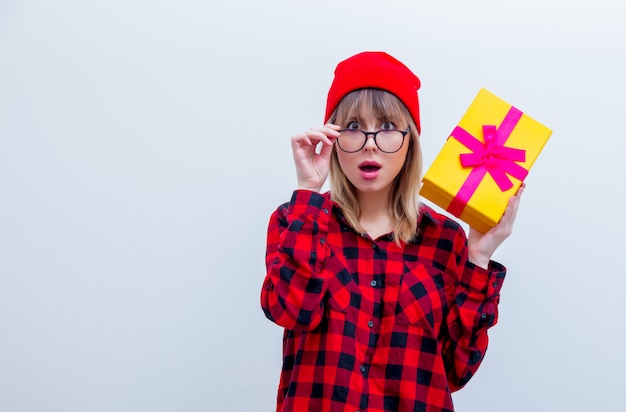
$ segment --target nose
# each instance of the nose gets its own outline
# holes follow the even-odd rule
[[[376,133],[364,133],[366,138],[366,142],[364,148],[366,150],[372,150],[377,149],[377,145],[375,141],[376,135]]]

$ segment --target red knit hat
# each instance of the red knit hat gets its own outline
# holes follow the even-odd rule
[[[401,62],[384,52],[361,52],[339,63],[335,70],[335,76],[328,93],[325,117],[325,123],[329,120],[332,113],[343,97],[354,90],[365,88],[375,88],[384,90],[393,94],[401,100],[407,108],[420,132],[421,130],[419,113],[418,90],[420,86],[420,79],[414,74]]]

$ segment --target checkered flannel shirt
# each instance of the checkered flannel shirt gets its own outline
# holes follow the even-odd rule
[[[488,342],[487,329],[496,323],[500,289],[505,275],[505,268],[497,262],[490,262],[488,271],[468,261],[467,242],[462,227],[422,204],[417,234],[413,241],[398,246],[388,235],[375,239],[359,235],[348,225],[340,210],[330,199],[329,195],[306,191],[295,191],[290,202],[279,207],[271,217],[268,230],[266,259],[267,273],[261,292],[261,304],[267,318],[284,328],[282,369],[276,411],[429,411],[453,411],[451,393],[463,387],[477,370],[484,356]]]

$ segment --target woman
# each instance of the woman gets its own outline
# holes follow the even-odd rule
[[[484,235],[471,228],[468,240],[459,224],[418,202],[421,169],[419,104],[417,92],[421,81],[403,64],[384,52],[363,52],[338,64],[328,97],[324,126],[315,127],[290,139],[299,183],[289,203],[280,206],[271,216],[267,238],[266,273],[260,300],[266,316],[284,329],[282,370],[276,411],[453,411],[451,393],[463,387],[477,370],[488,346],[487,329],[496,324],[499,295],[506,269],[490,257],[511,232],[522,190],[512,198],[501,222]],[[320,189],[330,173],[331,192],[322,194]]]

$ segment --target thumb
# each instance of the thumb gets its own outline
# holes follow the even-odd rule
[[[322,147],[319,154],[323,159],[329,162],[333,149],[334,144],[326,145],[326,144],[322,146]]]

